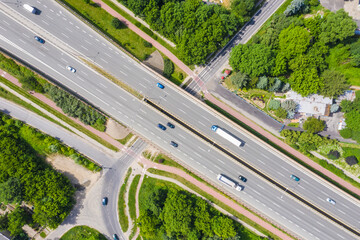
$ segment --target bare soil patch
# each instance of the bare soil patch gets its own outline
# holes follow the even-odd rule
[[[122,139],[126,137],[130,132],[127,128],[118,123],[112,119],[110,119],[107,121],[106,128],[106,134],[107,134],[113,138],[116,139]]]
[[[154,70],[161,74],[163,73],[164,65],[164,60],[159,51],[157,50],[156,50],[144,61],[142,62],[146,65],[150,67]]]

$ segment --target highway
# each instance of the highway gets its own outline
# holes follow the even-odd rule
[[[170,152],[189,166],[216,183],[216,174],[224,173],[234,178],[240,173],[248,177],[244,192],[234,194],[241,196],[241,200],[252,206],[290,231],[304,239],[320,238],[339,239],[338,234],[346,239],[351,239],[355,237],[336,225],[332,224],[282,193],[215,150],[209,145],[201,141],[192,134],[177,126],[173,130],[169,129],[163,132],[155,126],[159,121],[165,124],[168,120],[157,111],[150,108],[82,64],[73,57],[63,52],[49,41],[42,45],[33,40],[34,30],[29,31],[6,16],[2,13],[0,27],[3,31],[1,37],[1,46],[50,75],[112,116],[130,127],[155,144]],[[141,66],[117,50],[94,32],[62,9],[61,14],[58,6],[49,1],[46,9],[41,5],[32,4],[43,10],[40,16],[30,15],[37,24],[51,33],[38,34],[46,40],[56,36],[54,43],[63,48],[67,47],[62,46],[64,42],[70,45],[83,56],[94,56],[94,61],[112,74],[140,91],[145,95],[199,131],[213,139],[273,178],[287,186],[308,200],[359,230],[358,202],[345,196],[340,192],[288,160],[284,158],[279,154],[259,144],[257,140],[237,130],[231,124],[224,121],[197,101],[165,83],[165,90],[158,89],[155,84],[159,80]],[[214,123],[234,133],[246,142],[245,146],[241,148],[235,148],[212,132],[210,128]],[[39,18],[45,18],[50,12],[52,16],[58,16],[49,9],[57,13],[69,23],[66,27],[73,31],[64,35],[71,35],[71,41],[62,34],[64,22],[61,22],[54,17],[54,26],[47,20],[51,27],[41,26]],[[289,179],[290,174],[294,174],[301,178],[300,184],[296,184]],[[8,5],[24,16],[29,17],[24,10],[13,5]],[[328,196],[338,201],[335,207],[325,201]],[[66,64],[76,68],[77,72],[73,74],[65,69]],[[179,144],[179,148],[175,149],[168,144],[172,139]],[[82,38],[92,43],[91,47],[81,46],[86,43]],[[304,217],[297,210],[303,212]],[[277,208],[275,204],[282,205]],[[77,27],[85,30],[80,31]],[[297,220],[294,216],[302,220]]]

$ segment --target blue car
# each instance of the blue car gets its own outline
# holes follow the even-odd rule
[[[169,143],[174,147],[178,147],[178,144],[176,142],[172,141]]]
[[[166,129],[167,128],[163,125],[159,123],[158,126],[159,128],[165,131]]]
[[[108,198],[106,197],[105,196],[102,200],[102,205],[106,206],[108,202]]]
[[[115,240],[119,240],[119,236],[118,238],[117,234],[113,234],[113,239]]]
[[[37,36],[33,36],[35,37],[33,38],[42,44],[46,43],[44,42],[46,41],[41,38]]]
[[[164,85],[160,84],[162,83],[157,83],[157,85],[160,89],[164,89]]]
[[[301,179],[296,176],[292,174],[291,176],[290,174],[290,178],[294,179],[292,180],[299,182],[297,181],[301,181],[299,180]]]
[[[173,129],[174,128],[176,127],[171,123],[169,122],[168,121],[167,126]]]

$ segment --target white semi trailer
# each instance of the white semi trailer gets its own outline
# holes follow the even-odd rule
[[[239,147],[244,144],[244,142],[235,137],[223,130],[219,127],[215,125],[214,124],[211,128],[211,129],[222,137],[229,141],[235,145]]]
[[[220,181],[230,187],[234,188],[238,191],[244,190],[242,189],[245,188],[241,185],[240,185],[234,181],[224,175],[220,174],[217,177],[219,181]]]

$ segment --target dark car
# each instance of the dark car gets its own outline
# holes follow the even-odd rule
[[[33,38],[42,44],[46,43],[45,42],[45,40],[37,36],[33,36],[35,37]]]
[[[160,84],[162,83],[157,83],[157,85],[160,89],[164,89],[164,85]]]
[[[117,234],[113,234],[113,239],[115,240],[119,240],[119,236],[118,238]]]
[[[167,128],[163,125],[159,123],[158,126],[159,128],[165,131],[166,129]]]
[[[171,123],[169,122],[168,121],[167,126],[173,129],[174,128],[176,127]]]
[[[176,142],[172,141],[169,143],[174,147],[178,147],[178,144]]]
[[[241,181],[246,182],[247,182],[247,178],[243,177],[245,176],[239,175],[239,177],[238,177]]]
[[[291,176],[290,174],[290,178],[293,179],[293,180],[298,182],[299,180],[300,182],[300,178],[292,174]]]
[[[105,196],[102,200],[102,205],[105,205],[103,206],[107,205],[108,201],[108,198],[106,197]]]

